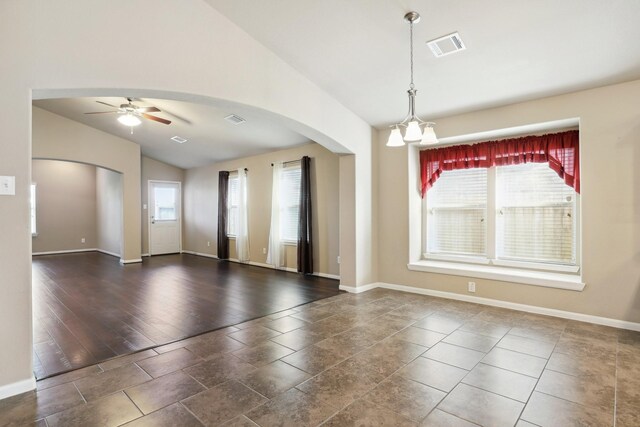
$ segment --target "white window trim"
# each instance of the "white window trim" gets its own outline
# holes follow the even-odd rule
[[[425,260],[421,260],[408,263],[409,270],[458,276],[494,280],[546,287],[578,291],[583,291],[585,284],[579,275],[544,271],[534,271],[529,269],[511,268],[493,265],[483,265],[445,261]]]
[[[501,281],[512,283],[538,286],[575,291],[582,291],[586,285],[582,277],[581,240],[581,219],[579,213],[576,222],[576,266],[528,263],[508,260],[491,260],[492,264],[479,262],[483,257],[468,257],[477,262],[462,260],[457,256],[429,254],[425,260],[425,244],[426,222],[423,213],[424,200],[420,196],[420,170],[419,153],[424,147],[412,143],[408,147],[408,157],[409,229],[409,258],[408,269],[414,271]],[[494,139],[544,131],[552,131],[563,128],[579,126],[579,117],[555,121],[515,127],[506,129],[440,139],[438,146],[453,145],[480,139]],[[579,196],[576,203],[576,209],[580,208]],[[542,268],[537,271],[536,266]]]

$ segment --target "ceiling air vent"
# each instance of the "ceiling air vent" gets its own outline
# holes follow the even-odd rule
[[[245,122],[246,120],[241,117],[234,114],[232,114],[230,115],[225,117],[225,121],[226,120],[234,124],[235,125],[237,125]]]
[[[173,140],[173,141],[181,144],[187,141],[188,140],[178,136],[175,136],[169,139]]]
[[[435,57],[440,57],[448,55],[466,49],[464,44],[461,39],[460,35],[456,32],[433,40],[427,42],[428,47],[430,48]]]

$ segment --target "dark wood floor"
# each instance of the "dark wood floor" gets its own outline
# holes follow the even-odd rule
[[[142,264],[121,266],[116,258],[95,252],[76,254],[38,256],[33,258],[34,336],[34,371],[38,379],[73,369],[88,366],[104,360],[274,313],[339,293],[337,281],[313,276],[305,277],[297,274],[183,254],[146,258]]]

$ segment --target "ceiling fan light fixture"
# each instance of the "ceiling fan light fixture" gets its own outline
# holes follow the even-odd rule
[[[131,113],[126,113],[128,114],[121,115],[117,120],[122,124],[130,127],[137,126],[141,124],[141,120],[137,117]]]
[[[404,141],[409,142],[420,142],[421,145],[438,143],[433,127],[434,123],[421,120],[415,113],[415,99],[418,92],[415,88],[413,76],[414,74],[413,48],[413,24],[420,22],[420,15],[416,12],[411,11],[405,14],[404,19],[410,26],[410,76],[411,76],[409,88],[407,92],[409,97],[409,111],[404,120],[391,126],[393,129],[390,134],[386,145],[390,147],[404,146]],[[398,127],[406,127],[404,139]],[[402,145],[398,143],[398,137],[402,141]],[[422,128],[424,125],[424,133]]]

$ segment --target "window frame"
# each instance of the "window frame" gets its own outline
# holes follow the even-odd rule
[[[467,262],[468,260],[452,257],[448,260],[439,260],[432,256],[428,259],[424,258],[425,248],[424,234],[426,230],[425,216],[422,214],[425,201],[420,194],[421,185],[420,178],[420,153],[425,147],[418,144],[409,144],[407,148],[407,172],[408,226],[409,235],[407,269],[415,272],[445,275],[455,284],[457,280],[466,285],[465,278],[490,280],[497,285],[503,281],[505,286],[530,285],[578,292],[583,291],[586,285],[583,280],[582,243],[582,220],[580,214],[576,223],[576,264],[581,267],[576,272],[554,271],[531,269],[529,265],[521,266],[492,265],[479,263]],[[469,144],[485,140],[494,140],[541,133],[550,133],[572,129],[579,129],[580,121],[578,117],[557,120],[445,137],[441,137],[436,147],[463,144]],[[576,206],[581,212],[581,195],[577,195]]]
[[[557,272],[576,273],[580,271],[580,232],[578,234],[580,218],[580,194],[574,191],[574,198],[573,203],[575,220],[573,222],[575,241],[576,264],[569,264],[549,262],[536,262],[532,261],[498,258],[497,253],[497,241],[498,235],[497,216],[499,210],[496,203],[497,195],[497,167],[489,167],[487,171],[487,193],[486,244],[486,256],[480,256],[433,253],[428,252],[428,229],[427,224],[428,208],[426,195],[422,200],[421,213],[423,224],[422,249],[422,258],[426,260],[447,261],[507,267]]]

